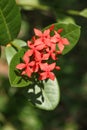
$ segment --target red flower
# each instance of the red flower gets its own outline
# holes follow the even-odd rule
[[[39,30],[35,28],[34,31],[36,36],[38,36],[38,38],[35,42],[35,45],[41,45],[42,47],[42,44],[44,48],[48,46],[47,45],[50,41],[50,29],[48,29],[43,32],[42,32]]]
[[[68,45],[69,43],[69,41],[65,38],[61,37],[61,35],[60,35],[63,30],[64,29],[59,29],[58,31],[54,31],[54,25],[53,25],[47,29],[43,32],[42,32],[38,29],[35,28],[34,30],[35,36],[32,37],[31,41],[28,41],[27,44],[29,49],[26,51],[23,57],[23,60],[24,62],[17,65],[16,68],[22,71],[21,73],[22,75],[26,74],[29,77],[31,77],[33,72],[33,74],[37,73],[39,76],[39,80],[43,80],[48,79],[54,80],[55,78],[55,74],[54,76],[53,70],[60,70],[60,67],[58,66],[56,66],[56,61],[54,64],[53,61],[55,61],[59,58],[57,56],[62,53],[63,49],[64,49],[64,45]],[[53,34],[55,35],[51,36],[50,33],[51,31],[55,32]],[[56,50],[56,45],[58,45],[59,50]],[[52,64],[47,64],[51,62],[52,60]]]
[[[56,60],[57,59],[56,56],[55,50],[54,50],[51,48],[47,48],[46,50],[47,54],[44,54],[48,56],[48,60],[50,56],[52,59],[52,60]]]
[[[34,42],[35,43],[33,43],[29,41],[28,42],[28,47],[33,50],[39,50],[39,51],[43,49],[44,48],[44,44],[39,40],[39,42],[37,38]]]
[[[54,63],[50,64],[50,65],[46,63],[44,63],[40,65],[41,70],[45,72],[40,73],[40,75],[39,79],[42,80],[49,78],[49,79],[54,80],[55,78],[55,76],[53,72],[51,72],[55,67],[56,64]]]
[[[34,28],[34,31],[35,35],[42,39],[50,37],[50,29],[45,30],[43,33],[38,29]]]
[[[45,47],[43,45],[39,45],[35,46],[34,44],[29,44],[28,42],[28,47],[31,49],[27,51],[27,56],[32,56],[32,54],[34,58],[35,56],[35,59],[40,58],[38,57],[40,52],[38,51],[40,51]]]
[[[42,57],[40,52],[38,52],[36,58],[35,56],[35,61],[34,72],[38,72],[40,67],[40,65],[42,61]]]
[[[55,41],[58,45],[59,50],[62,52],[64,48],[64,45],[69,45],[69,42],[67,38],[65,38],[61,37],[59,33],[57,31],[53,31],[55,32],[55,34],[51,39],[51,41],[55,43]],[[61,31],[60,29],[59,31]]]
[[[34,68],[35,72],[38,72],[40,68],[40,64],[41,66],[43,61],[44,62],[45,60],[45,63],[47,59],[48,61],[49,55],[50,54],[44,54],[39,52],[37,56],[36,58],[35,56],[35,70]]]
[[[33,67],[35,63],[34,61],[29,62],[30,59],[26,56],[26,53],[23,58],[24,63],[21,63],[16,66],[17,69],[22,70],[23,70],[21,74],[24,75],[25,74],[29,77],[31,77],[31,75],[33,72]]]

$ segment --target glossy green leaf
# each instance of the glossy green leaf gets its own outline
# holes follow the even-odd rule
[[[63,28],[62,37],[64,37],[68,39],[70,43],[69,45],[65,46],[64,51],[63,49],[63,54],[66,54],[67,53],[77,44],[80,37],[80,26],[76,25],[77,24],[65,23],[60,23],[59,26],[59,28]]]
[[[24,87],[28,86],[31,82],[32,81],[29,81],[28,77],[22,76],[21,75],[17,69],[16,70],[16,65],[20,63],[23,55],[24,55],[25,50],[23,47],[21,50],[14,55],[10,63],[9,68],[9,77],[10,83],[12,87]]]
[[[21,23],[21,19],[19,9],[17,5],[16,4],[15,0],[0,0],[0,43],[1,45],[5,45],[12,41],[15,37],[16,38],[19,32]]]
[[[64,22],[61,22],[61,23],[56,23],[56,24],[54,24],[55,25],[55,29],[56,31],[61,28],[63,29],[63,32],[61,34],[61,36],[68,39],[70,43],[69,45],[65,46],[64,50],[63,50],[63,53],[62,53],[63,55],[67,53],[76,45],[79,39],[80,36],[80,26],[77,25],[76,24],[72,24],[72,23],[64,23]],[[47,28],[49,28],[49,26]],[[50,26],[51,26],[51,25]]]
[[[57,80],[58,79],[53,80],[55,81],[49,80],[46,82],[44,82],[42,86],[36,85],[34,87],[34,91],[32,87],[28,89],[30,90],[28,92],[30,95],[30,99],[38,108],[46,110],[51,110],[55,109],[59,102],[60,97],[59,86]],[[44,86],[43,87],[43,88],[40,87]]]

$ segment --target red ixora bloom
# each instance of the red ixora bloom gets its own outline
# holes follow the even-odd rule
[[[28,49],[25,53],[23,57],[23,63],[18,64],[15,68],[21,71],[21,75],[27,75],[30,79],[32,76],[32,74],[38,74],[39,78],[39,80],[43,80],[48,79],[54,80],[55,79],[55,75],[53,71],[56,70],[60,70],[60,67],[56,65],[56,60],[58,60],[58,55],[59,57],[60,53],[61,55],[65,45],[69,45],[69,42],[67,38],[65,38],[61,37],[61,32],[64,30],[61,28],[56,31],[55,30],[54,25],[53,25],[44,31],[43,32],[38,29],[34,28],[34,33],[36,34],[32,37],[31,41],[28,41],[27,43]],[[52,33],[53,31],[52,35],[53,34],[51,37],[51,31]],[[55,47],[58,46],[58,48]]]
[[[43,80],[49,78],[49,79],[54,80],[55,78],[55,76],[53,72],[52,73],[52,69],[53,71],[56,65],[56,63],[49,64],[45,63],[41,64],[40,63],[40,67],[43,72],[40,73],[40,78],[38,79]]]
[[[67,38],[65,38],[61,37],[60,33],[62,32],[62,29],[59,29],[57,33],[57,31],[54,31],[55,34],[51,39],[52,42],[57,43],[58,47],[61,52],[64,50],[64,45],[69,45],[69,42]]]
[[[25,74],[29,77],[31,77],[31,75],[33,72],[33,67],[35,63],[35,61],[33,61],[29,62],[30,59],[25,55],[24,55],[23,59],[24,63],[21,63],[16,66],[17,69],[22,70],[23,70],[21,74],[24,75]]]

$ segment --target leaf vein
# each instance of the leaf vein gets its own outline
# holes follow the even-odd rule
[[[3,20],[3,22],[7,31],[7,34],[10,42],[11,39],[11,36],[8,26],[6,22],[6,18],[5,18],[1,9],[0,10],[1,16]]]

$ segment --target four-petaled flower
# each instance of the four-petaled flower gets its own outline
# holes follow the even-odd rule
[[[54,31],[55,35],[52,37],[51,41],[53,41],[55,43],[56,42],[60,51],[62,52],[64,49],[64,45],[69,45],[69,42],[67,38],[60,37],[62,36],[56,31]],[[59,31],[61,31],[60,29]]]
[[[44,64],[40,64],[40,67],[42,71],[45,71],[40,73],[40,78],[38,79],[43,80],[44,80],[48,78],[52,80],[56,79],[55,78],[55,76],[53,72],[52,73],[52,69],[53,71],[56,65],[56,63],[48,64],[46,63],[42,63]]]
[[[30,59],[25,55],[24,55],[23,59],[24,63],[21,63],[16,66],[17,69],[22,70],[23,70],[21,74],[24,75],[25,74],[29,77],[31,77],[31,75],[33,72],[33,67],[35,63],[35,61],[33,61],[29,62]]]

